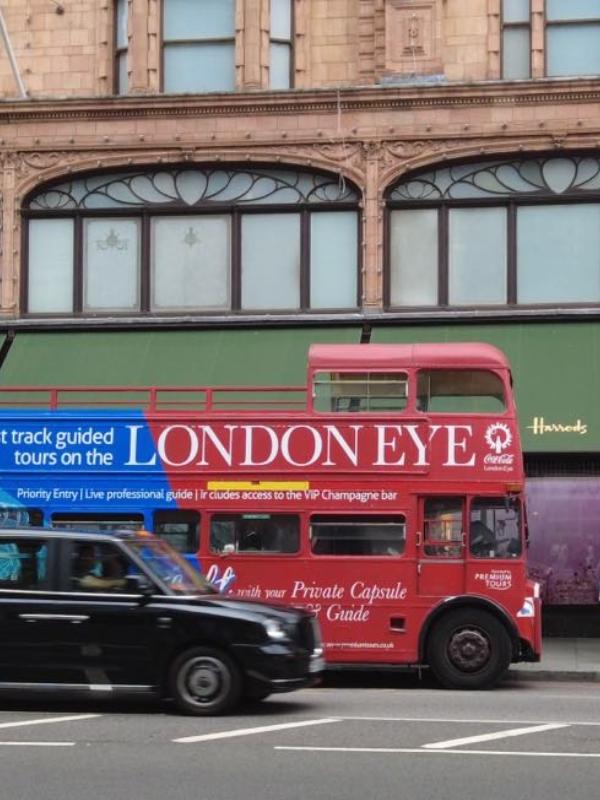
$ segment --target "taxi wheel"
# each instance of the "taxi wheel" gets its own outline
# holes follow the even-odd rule
[[[227,654],[217,649],[202,647],[197,647],[184,652],[177,657],[171,667],[169,685],[171,695],[177,707],[186,714],[204,716],[223,714],[233,708],[240,701],[242,682],[238,667]]]
[[[446,688],[459,689],[483,689],[492,688],[505,674],[511,662],[512,650],[510,638],[503,624],[491,614],[481,609],[465,609],[450,612],[435,624],[428,637],[427,652],[427,661],[438,681]]]

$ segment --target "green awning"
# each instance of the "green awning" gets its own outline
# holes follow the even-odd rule
[[[360,326],[343,327],[313,327],[253,329],[199,330],[47,332],[18,332],[0,370],[0,386],[68,385],[191,386],[232,385],[303,385],[306,380],[306,362],[309,345],[313,343],[359,343],[361,332]]]
[[[505,352],[511,362],[519,415],[523,448],[527,452],[597,452],[600,448],[600,325],[593,322],[527,323],[505,323],[501,324],[378,326],[372,331],[371,342],[380,343],[444,342],[479,341],[491,343]]]

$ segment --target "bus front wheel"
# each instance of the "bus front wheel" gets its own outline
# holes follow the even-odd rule
[[[479,609],[461,609],[449,613],[436,623],[429,636],[427,647],[427,661],[437,680],[446,688],[459,689],[484,689],[493,687],[506,672],[510,664],[512,651],[510,638],[503,624],[491,614]]]
[[[198,647],[186,651],[178,656],[171,667],[169,684],[171,696],[179,709],[186,714],[205,716],[222,714],[234,707],[240,699],[242,684],[238,667],[228,655],[220,650],[206,647]]]

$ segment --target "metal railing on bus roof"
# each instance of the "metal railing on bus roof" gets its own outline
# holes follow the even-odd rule
[[[154,412],[198,411],[202,412],[299,410],[308,408],[306,387],[274,386],[265,387],[231,386],[205,387],[158,387],[82,386],[74,387],[38,386],[34,387],[20,386],[0,387],[0,409],[14,408],[25,409],[63,410],[84,408],[137,409]]]

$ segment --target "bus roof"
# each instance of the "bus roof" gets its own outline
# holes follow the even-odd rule
[[[445,368],[468,368],[511,369],[505,354],[491,344],[465,342],[461,343],[376,344],[312,344],[309,350],[308,363],[310,369],[394,369],[414,367]]]

